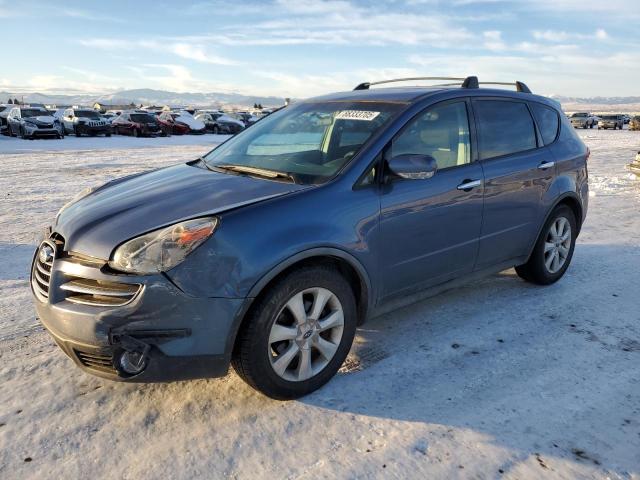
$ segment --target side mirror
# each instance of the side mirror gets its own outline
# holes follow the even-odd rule
[[[388,165],[391,172],[401,178],[406,179],[426,179],[430,178],[436,173],[437,167],[437,162],[432,156],[415,154],[403,154],[393,157],[388,161]]]

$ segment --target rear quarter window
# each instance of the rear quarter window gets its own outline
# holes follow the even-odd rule
[[[525,103],[513,101],[491,100],[476,100],[473,104],[479,131],[478,135],[480,159],[487,159],[535,149],[537,145],[533,120]]]
[[[536,103],[532,103],[531,106],[537,124],[543,139],[544,144],[548,145],[556,139],[558,133],[559,123],[558,113],[552,108]]]

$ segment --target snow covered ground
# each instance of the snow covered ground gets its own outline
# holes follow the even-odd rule
[[[323,389],[299,401],[275,402],[252,391],[233,373],[221,379],[152,385],[120,384],[94,378],[79,371],[35,322],[28,285],[29,260],[41,231],[64,203],[80,189],[126,174],[195,158],[208,150],[216,137],[175,137],[151,140],[120,138],[30,142],[0,137],[0,193],[0,478],[420,478],[591,478],[640,479],[640,314],[638,290],[640,283],[640,182],[624,168],[640,149],[639,132],[586,130],[579,133],[591,149],[591,206],[570,270],[558,284],[543,288],[525,284],[511,270],[369,321],[362,328],[343,372]]]

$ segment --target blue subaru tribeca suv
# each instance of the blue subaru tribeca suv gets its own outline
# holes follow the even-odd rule
[[[276,399],[296,398],[320,387],[335,374],[347,356],[358,324],[405,298],[418,299],[477,277],[513,267],[524,280],[543,285],[557,281],[567,270],[588,205],[587,150],[556,102],[531,93],[524,83],[516,82],[514,91],[481,87],[476,76],[463,79],[441,79],[447,84],[433,87],[373,88],[368,82],[351,91],[300,101],[270,115],[202,157],[183,164],[118,179],[80,195],[62,209],[34,256],[31,283],[38,317],[67,355],[86,371],[115,380],[145,382],[224,376],[230,364],[248,384]]]

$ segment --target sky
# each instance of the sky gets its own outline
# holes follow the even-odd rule
[[[15,92],[70,93],[111,93],[125,89],[148,88],[181,92],[232,92],[301,98],[348,89],[363,81],[415,76],[479,76],[481,81],[524,81],[536,93],[581,97],[604,96],[640,96],[640,0],[387,0],[375,3],[356,0],[194,1],[74,1],[0,0],[0,22],[2,26],[3,66],[0,70],[0,90]]]

